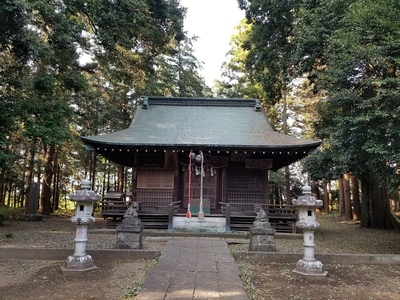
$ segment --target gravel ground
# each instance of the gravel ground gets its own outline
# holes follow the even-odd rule
[[[115,260],[96,260],[97,271],[77,275],[63,275],[60,270],[63,262],[57,261],[40,261],[0,260],[0,298],[7,300],[21,299],[68,300],[97,299],[134,299],[142,284],[149,269],[155,264],[156,260],[119,261]],[[296,299],[303,300],[310,299],[317,300],[333,299],[337,300],[358,299],[400,299],[400,266],[344,265],[324,265],[328,273],[328,279],[315,281],[296,276],[292,271],[295,263],[271,263],[261,262],[253,263],[239,262],[242,281],[251,300],[264,300],[268,299],[279,300]],[[358,224],[342,222],[338,217],[316,215],[321,227],[315,233],[316,246],[315,253],[400,254],[400,231],[386,231],[360,228]],[[74,249],[75,229],[68,216],[53,216],[40,222],[10,221],[0,228],[0,248],[29,247]],[[99,233],[103,225],[101,219],[97,219],[89,228],[87,249],[115,249],[116,234]],[[302,237],[296,239],[276,238],[277,251],[283,253],[303,253]],[[157,238],[149,237],[144,239],[144,249],[162,250],[167,238]],[[230,245],[232,250],[244,251],[248,249],[248,240],[241,240]]]
[[[0,248],[46,248],[73,249],[75,245],[74,241],[76,233],[76,226],[70,220],[70,216],[56,216],[46,217],[41,221],[7,221],[4,226],[0,227]],[[87,250],[96,249],[116,249],[116,233],[112,231],[111,233],[104,233],[103,223],[103,219],[97,218],[95,222],[89,225],[88,234],[88,239],[86,247]],[[144,244],[142,249],[157,250],[161,250],[165,242],[161,242],[148,238]]]
[[[320,224],[320,228],[315,231],[315,253],[320,254],[400,254],[400,230],[382,230],[362,228],[355,222],[344,222],[338,217],[333,216],[317,215],[317,220]],[[304,253],[302,239],[276,238],[275,242],[278,253],[291,253],[300,254]],[[233,251],[248,251],[248,245],[238,244],[230,246]]]
[[[319,229],[315,232],[315,238],[316,244],[315,253],[325,254],[330,253],[375,254],[400,254],[400,231],[393,231],[368,229],[362,228],[357,224],[353,223],[343,222],[339,218],[330,216],[318,215],[317,219],[321,225]],[[75,231],[76,229],[75,225],[71,223],[69,216],[53,216],[38,222],[18,221],[8,221],[5,226],[0,227],[0,247],[6,247],[65,248],[70,249],[74,248]],[[102,219],[97,219],[89,227],[87,249],[111,249],[115,248],[116,240],[116,234],[110,234],[100,233],[98,229],[103,229]],[[301,239],[277,238],[276,243],[277,251],[283,253],[303,253],[304,250]],[[159,242],[153,238],[144,238],[144,249],[160,250],[164,244]],[[248,247],[246,243],[240,243],[231,246],[233,250],[242,251],[246,251]]]

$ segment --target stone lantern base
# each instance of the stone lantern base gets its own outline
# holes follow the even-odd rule
[[[302,276],[310,278],[323,279],[327,277],[328,272],[324,271],[324,267],[322,263],[320,261],[316,260],[309,260],[301,259],[297,262],[296,267],[293,271],[295,273]]]
[[[65,267],[61,267],[62,273],[66,274],[69,273],[81,273],[94,270],[98,267],[94,266],[92,257],[90,255],[78,256],[72,255],[74,256],[69,256],[65,261]]]
[[[250,235],[249,251],[270,252],[276,252],[275,239],[276,230],[271,227],[269,222],[254,221],[253,223],[254,227],[249,227]]]

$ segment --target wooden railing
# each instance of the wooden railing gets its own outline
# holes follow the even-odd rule
[[[294,206],[290,205],[265,204],[261,204],[262,208],[266,213],[270,222],[272,227],[276,229],[279,232],[287,232],[296,233],[296,227],[297,215]],[[232,217],[241,217],[246,218],[252,217],[256,218],[255,206],[260,204],[244,203],[228,203],[220,202],[221,207],[222,211],[226,218],[226,230],[230,232],[232,225]]]
[[[101,215],[104,221],[104,225],[106,228],[111,226],[116,225],[121,222],[127,209],[131,205],[132,201],[127,201],[123,195],[121,196],[116,193],[113,195],[105,197],[101,202]],[[138,202],[139,206],[138,213],[139,217],[144,216],[154,215],[155,217],[160,216],[168,216],[168,229],[172,231],[172,224],[173,218],[179,206],[180,202],[181,201],[177,201],[165,203],[160,203],[159,199],[152,200],[147,198],[145,202]],[[144,223],[145,227],[150,224]],[[157,224],[151,224],[153,226]]]

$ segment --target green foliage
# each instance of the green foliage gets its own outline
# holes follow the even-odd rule
[[[143,283],[136,281],[130,286],[127,286],[125,289],[125,294],[123,298],[125,300],[131,299],[135,299],[135,297],[139,294],[141,287]]]
[[[253,285],[252,279],[254,275],[249,267],[248,263],[244,262],[240,262],[238,266],[240,271],[240,277],[246,290],[246,293],[249,295],[250,299],[257,299],[259,295],[254,284]]]
[[[399,79],[400,27],[400,3],[390,0],[351,0],[291,1],[239,0],[240,7],[245,10],[248,22],[252,24],[252,29],[241,46],[248,51],[245,68],[262,86],[270,103],[279,103],[284,91],[288,89],[288,83],[295,83],[292,79],[304,78],[308,79],[308,87],[304,87],[302,93],[295,93],[295,100],[308,98],[314,102],[312,106],[301,104],[295,109],[308,117],[304,123],[310,131],[314,131],[314,136],[323,140],[320,155],[308,157],[305,163],[305,168],[314,179],[334,179],[346,172],[356,175],[365,183],[374,183],[370,190],[379,191],[373,197],[364,189],[365,212],[382,227],[388,228],[396,226],[387,213],[382,203],[386,203],[384,190],[394,186],[393,173],[387,165],[387,161],[400,161],[400,124],[398,120],[400,106],[398,99],[400,83]]]
[[[23,198],[26,193],[19,182],[24,178],[37,181],[43,176],[46,188],[53,184],[60,186],[61,194],[71,187],[71,178],[83,177],[89,164],[87,157],[81,153],[82,145],[79,140],[80,135],[105,133],[127,127],[135,110],[134,100],[149,91],[149,83],[153,78],[156,59],[162,55],[171,55],[181,40],[185,38],[183,31],[184,10],[177,1],[158,0],[114,1],[96,0],[87,5],[86,1],[5,0],[0,5],[0,16],[2,20],[0,31],[0,79],[2,83],[0,89],[1,112],[0,129],[0,203],[5,202],[5,196],[11,193]],[[79,59],[83,53],[92,59],[85,63]],[[54,173],[59,182],[50,181]],[[52,202],[48,199],[43,199],[45,206]],[[52,197],[51,191],[47,191],[46,197]],[[46,153],[47,148],[53,150]]]
[[[177,97],[212,97],[211,89],[207,87],[204,79],[198,74],[201,69],[201,63],[197,61],[193,54],[193,44],[196,40],[196,37],[189,38],[185,38],[179,42],[176,50],[168,54],[159,55],[156,59],[156,63],[154,67],[154,72],[152,73],[146,89],[146,94],[150,94]]]
[[[252,25],[252,29],[245,42],[241,46],[249,52],[246,61],[246,68],[251,70],[256,81],[260,83],[266,95],[266,99],[269,104],[273,105],[282,98],[282,91],[286,89],[290,79],[292,66],[291,55],[294,50],[293,45],[291,41],[293,37],[293,28],[295,21],[295,15],[298,8],[298,1],[292,1],[286,0],[282,1],[266,0],[238,0],[240,7],[246,11],[246,16],[248,20]]]
[[[391,1],[382,1],[375,2],[357,2],[350,6],[346,16],[342,20],[341,27],[336,29],[330,37],[330,43],[326,50],[326,61],[329,66],[321,76],[321,81],[329,93],[325,102],[321,104],[320,109],[323,121],[320,125],[320,132],[324,135],[331,135],[332,144],[332,150],[335,154],[337,163],[343,165],[356,172],[363,173],[367,165],[382,176],[386,174],[385,162],[389,160],[395,160],[399,154],[400,129],[398,119],[400,112],[398,97],[398,89],[400,85],[399,77],[396,71],[399,66],[396,51],[400,38],[400,21],[397,17],[400,11],[391,6]]]
[[[17,219],[17,217],[25,212],[24,209],[16,207],[9,207],[4,205],[0,205],[0,215],[6,220]]]
[[[132,285],[125,287],[125,294],[123,298],[124,299],[128,300],[129,299],[135,299],[135,298],[139,293],[143,284],[143,282],[139,281],[135,281]],[[157,262],[157,260],[151,259],[153,260],[148,260],[147,268],[146,269],[146,273],[147,273],[156,266]]]
[[[247,23],[246,20],[242,20],[236,28],[236,33],[232,36],[230,44],[231,48],[226,55],[227,60],[222,66],[222,76],[223,80],[219,81],[216,81],[214,90],[218,97],[237,98],[246,98],[265,99],[266,97],[261,84],[255,80],[255,75],[251,70],[246,67],[246,60],[248,59],[249,51],[242,46],[246,41],[252,29],[252,25]]]
[[[350,2],[337,0],[316,2],[312,9],[302,12],[303,21],[297,28],[298,35],[293,41],[299,46],[298,61],[304,60],[304,63],[298,63],[298,71],[306,71],[316,85],[316,91],[324,91],[324,97],[318,105],[319,119],[315,126],[317,134],[324,139],[323,151],[318,158],[309,158],[307,167],[316,178],[328,179],[349,172],[361,179],[363,196],[361,225],[379,228],[395,228],[399,226],[389,211],[388,196],[393,188],[393,174],[386,162],[399,160],[400,136],[398,91],[400,87],[398,54],[400,42],[399,20],[400,6],[389,0],[367,1],[355,0]],[[309,39],[313,28],[320,39]],[[324,18],[321,13],[328,16],[335,16],[335,18]],[[313,47],[307,46],[307,41],[311,41]]]

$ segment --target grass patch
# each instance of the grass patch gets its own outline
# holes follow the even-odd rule
[[[135,299],[135,298],[138,294],[140,291],[143,284],[144,283],[140,281],[136,281],[130,286],[125,287],[126,291],[123,299],[126,300],[130,300]]]
[[[123,299],[126,300],[134,300],[139,293],[144,283],[144,281],[149,271],[154,268],[157,264],[158,261],[155,259],[153,259],[148,262],[147,267],[145,272],[145,276],[142,280],[134,281],[132,285],[126,286],[124,287],[125,291],[125,293]]]
[[[8,220],[17,219],[18,216],[25,213],[25,209],[23,208],[19,208],[4,206],[0,205],[0,215],[2,220]]]
[[[243,284],[248,296],[249,296],[250,300],[256,300],[258,297],[258,293],[256,288],[252,282],[252,276],[253,276],[252,272],[249,267],[248,263],[242,261],[238,263],[238,265],[240,272],[240,276]]]

